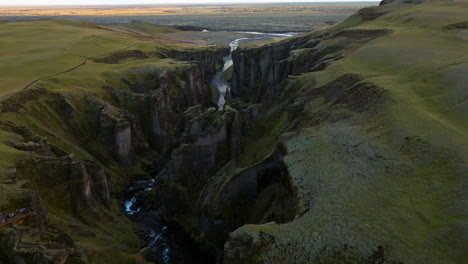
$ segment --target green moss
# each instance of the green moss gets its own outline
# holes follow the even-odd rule
[[[10,167],[14,166],[15,161],[16,159],[22,152],[14,148],[9,146],[5,143],[11,140],[12,135],[11,133],[0,130],[0,156],[2,157],[0,160],[0,182],[4,173],[1,172],[6,170]]]
[[[242,137],[243,152],[238,157],[239,167],[248,167],[266,158],[275,148],[278,140],[278,136],[286,130],[288,113],[284,112],[281,112],[277,114],[269,115],[256,121],[255,122],[253,127],[248,134]]]
[[[6,263],[15,263],[15,254],[14,254],[17,242],[17,237],[16,233],[13,229],[9,229],[3,228],[5,229],[0,229],[0,259]]]
[[[234,67],[232,66],[227,69],[227,70],[223,72],[222,77],[225,81],[230,82],[232,79],[233,71]]]
[[[220,93],[217,87],[210,85],[212,98],[212,102],[216,104],[218,103],[220,95]]]

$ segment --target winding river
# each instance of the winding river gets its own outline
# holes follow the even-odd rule
[[[201,252],[194,246],[188,237],[178,231],[178,229],[170,226],[159,216],[158,212],[145,202],[145,193],[150,192],[157,183],[156,179],[134,181],[128,189],[124,198],[123,203],[124,208],[127,215],[144,234],[143,238],[147,246],[151,252],[149,261],[154,261],[161,264],[204,263],[215,263],[215,258],[207,253]],[[212,79],[211,84],[217,88],[220,94],[218,102],[220,109],[223,109],[225,104],[225,96],[230,88],[228,82],[223,79],[223,73],[233,66],[232,52],[238,48],[240,43],[257,40],[262,40],[275,38],[290,37],[298,34],[296,33],[281,34],[271,33],[249,32],[236,32],[254,35],[249,38],[241,38],[233,40],[230,44],[231,54],[224,58],[225,63]]]
[[[223,66],[216,74],[213,78],[210,84],[218,89],[219,93],[219,98],[217,103],[221,110],[224,108],[225,102],[225,96],[227,92],[229,92],[230,87],[227,81],[223,77],[223,73],[229,69],[233,65],[232,56],[232,52],[236,50],[239,47],[240,43],[258,40],[263,40],[277,38],[291,37],[299,34],[297,33],[272,33],[250,32],[235,32],[240,33],[253,35],[252,37],[244,38],[239,38],[234,40],[230,43],[230,47],[231,53],[223,59],[225,62]]]

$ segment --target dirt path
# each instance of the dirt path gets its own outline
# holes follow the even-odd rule
[[[121,49],[113,51],[100,55],[93,57],[86,58],[84,61],[77,65],[71,68],[61,72],[41,77],[32,81],[29,83],[24,87],[16,91],[7,94],[2,96],[0,96],[0,100],[2,100],[18,92],[26,90],[31,87],[31,86],[44,79],[57,76],[63,74],[70,72],[85,65],[90,59],[97,58],[104,56],[109,55],[113,53],[125,50],[138,44],[140,43],[136,43]]]

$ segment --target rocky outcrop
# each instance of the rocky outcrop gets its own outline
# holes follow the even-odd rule
[[[155,86],[148,89],[148,84],[144,83],[133,82],[123,79],[125,86],[129,85],[133,91],[118,90],[112,87],[108,87],[114,95],[119,106],[132,114],[137,130],[131,129],[131,133],[141,133],[145,139],[137,141],[145,145],[145,141],[163,157],[162,164],[169,158],[170,153],[175,146],[183,131],[182,116],[184,111],[188,108],[198,105],[205,109],[215,105],[212,101],[211,89],[206,85],[216,71],[215,63],[221,63],[226,49],[209,49],[207,50],[181,51],[173,51],[171,55],[180,60],[191,61],[174,69],[166,70],[144,68],[134,69],[131,79],[141,80],[152,79]],[[143,152],[140,146],[138,153]],[[141,89],[137,87],[147,87]]]
[[[22,248],[19,244],[20,237],[15,230],[11,229],[0,229],[0,255],[2,258],[2,262],[7,263],[27,263],[50,264],[55,263],[53,257],[44,253],[43,249],[32,247],[26,248]]]
[[[105,171],[98,165],[94,162],[77,160],[69,156],[60,158],[48,157],[38,156],[40,157],[25,158],[18,162],[17,167],[18,170],[17,175],[18,179],[28,179],[34,187],[38,189],[47,206],[72,213],[80,217],[86,222],[90,222],[99,219],[99,206],[109,209],[111,205],[107,175]]]
[[[175,141],[175,131],[177,127],[178,123],[178,118],[176,113],[172,109],[171,99],[170,98],[167,91],[167,88],[163,87],[160,96],[153,106],[151,124],[151,131],[157,144],[161,148],[163,152],[166,152],[170,142]]]
[[[332,62],[341,58],[345,54],[351,50],[368,42],[375,38],[391,33],[387,30],[344,30],[331,34],[318,35],[314,37],[308,36],[298,37],[261,48],[255,48],[239,49],[233,52],[234,69],[231,84],[231,92],[234,96],[243,98],[251,102],[261,102],[268,106],[277,99],[281,93],[282,88],[276,86],[286,87],[287,85],[282,82],[292,75],[297,76],[305,73],[323,70]]]
[[[46,203],[64,205],[62,209],[69,208],[73,208],[76,214],[83,217],[89,212],[98,217],[96,213],[96,206],[101,206],[110,210],[111,202],[109,191],[108,176],[104,169],[94,161],[77,159],[71,154],[53,145],[48,143],[47,139],[36,135],[33,131],[26,127],[16,125],[12,123],[2,123],[3,127],[17,134],[9,144],[17,149],[27,151],[32,155],[18,159],[13,175],[16,182],[27,181],[24,185],[31,187],[38,188],[40,192],[33,195],[30,204],[24,204],[18,208],[31,208],[37,211],[43,212],[44,219],[46,211],[40,201],[45,198]],[[64,206],[66,204],[71,204],[72,206]],[[64,197],[69,197],[69,201]]]
[[[198,215],[198,223],[196,232],[203,235],[205,244],[214,245],[218,248],[217,253],[221,252],[228,233],[245,224],[262,224],[273,221],[277,223],[283,223],[291,221],[296,214],[296,198],[294,192],[289,183],[289,176],[286,168],[282,160],[284,154],[281,145],[268,157],[262,161],[246,169],[236,170],[236,162],[232,160],[214,176],[209,179],[201,193],[195,208]]]
[[[112,201],[111,202],[109,183],[109,176],[102,167],[95,163],[91,161],[84,161],[85,168],[86,172],[90,178],[89,179],[90,185],[89,183],[88,197],[92,193],[93,199],[101,204],[107,209],[110,210]]]
[[[163,172],[159,177],[166,179],[166,183],[176,183],[189,188],[194,198],[204,185],[208,177],[213,174],[223,165],[238,154],[240,150],[238,143],[240,140],[241,135],[239,127],[242,126],[239,119],[239,114],[235,111],[217,112],[213,107],[204,113],[199,105],[185,112],[183,117],[184,121],[185,131],[180,139],[181,145],[172,152],[170,161]]]
[[[258,102],[266,90],[270,87],[279,83],[287,77],[289,73],[289,69],[290,65],[285,60],[293,43],[288,42],[283,45],[270,46],[262,49],[239,49],[233,52],[232,56],[234,65],[233,74],[231,84],[231,93],[237,97],[242,97],[254,102]]]
[[[125,112],[108,105],[103,104],[99,113],[99,131],[101,143],[107,150],[109,154],[113,155],[121,166],[127,166],[132,164],[135,160],[135,152],[132,143],[132,139],[136,136],[132,136],[132,127],[133,117],[129,114]]]
[[[197,63],[199,67],[198,68],[203,72],[203,76],[206,80],[210,80],[212,76],[216,73],[217,69],[224,64],[223,58],[229,55],[230,51],[229,48],[221,48],[217,47],[215,48],[198,49],[186,50],[174,50],[170,52],[170,56],[178,60],[185,61],[193,61]]]
[[[191,235],[196,244],[205,250],[211,251],[214,256],[220,256],[225,238],[223,234],[234,229],[231,224],[221,227],[224,225],[217,224],[219,233],[215,233],[203,223],[210,224],[221,221],[201,212],[205,210],[197,200],[200,194],[216,172],[236,157],[241,151],[241,137],[255,119],[253,107],[243,110],[236,110],[229,107],[223,111],[218,111],[214,108],[204,109],[200,104],[187,109],[182,115],[182,122],[180,126],[184,128],[183,132],[178,139],[180,145],[173,150],[166,165],[156,178],[158,182],[154,187],[154,194],[146,199],[152,199],[156,196],[155,204],[153,206],[164,219],[181,227],[186,233]],[[210,234],[207,238],[201,233]],[[241,224],[237,222],[236,227]]]

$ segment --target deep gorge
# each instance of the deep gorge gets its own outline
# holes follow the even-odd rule
[[[230,181],[216,199],[212,192],[210,178],[202,175],[215,175],[221,169],[224,174],[235,168],[236,157],[242,150],[241,136],[247,134],[250,127],[257,117],[246,106],[233,109],[229,105],[227,109],[215,111],[211,108],[205,110],[199,104],[195,110],[188,109],[189,114],[184,113],[184,134],[174,137],[181,137],[184,148],[175,147],[167,164],[161,171],[153,172],[156,176],[150,180],[137,182],[129,189],[132,194],[125,202],[126,209],[129,214],[146,233],[146,239],[160,263],[198,263],[196,255],[180,257],[188,253],[180,250],[180,244],[178,251],[174,252],[174,245],[164,241],[170,240],[171,230],[182,229],[186,236],[179,231],[178,237],[182,242],[191,236],[193,240],[189,245],[195,243],[195,247],[202,252],[209,254],[220,263],[223,257],[223,249],[228,233],[247,223],[286,222],[292,219],[295,213],[295,197],[290,189],[286,168],[282,162],[282,151],[278,150],[269,156],[261,158],[259,163],[243,170]],[[154,222],[154,218],[167,222],[169,227],[160,223],[159,232],[155,234],[148,223]],[[255,204],[257,200],[264,200],[245,213],[245,206],[251,203]],[[193,59],[193,55],[185,55],[185,58]],[[189,218],[180,221],[180,215]],[[226,207],[222,210],[212,208],[212,207]],[[236,99],[228,96],[228,102]],[[220,204],[213,206],[213,200]],[[185,248],[189,253],[191,248]],[[179,185],[176,189],[172,185]],[[135,192],[136,187],[140,192]],[[193,164],[201,164],[202,167]]]
[[[287,223],[307,212],[294,187],[283,159],[288,149],[277,137],[294,129],[309,116],[302,114],[297,101],[312,99],[295,93],[297,89],[295,77],[307,72],[322,70],[332,61],[340,58],[351,45],[342,46],[349,39],[335,39],[333,35],[315,37],[299,36],[267,47],[240,49],[232,52],[233,62],[233,73],[230,96],[226,96],[226,106],[221,111],[213,100],[209,82],[216,72],[216,65],[223,65],[223,59],[230,51],[224,48],[179,51],[169,50],[152,56],[168,56],[174,59],[176,66],[170,69],[145,67],[131,69],[114,76],[109,75],[104,88],[110,99],[103,101],[90,94],[82,96],[85,103],[83,115],[69,99],[53,94],[56,99],[44,102],[48,108],[58,111],[72,133],[83,143],[82,147],[93,156],[92,161],[76,158],[65,151],[40,140],[34,148],[39,155],[51,155],[41,150],[50,149],[56,157],[34,162],[48,168],[39,177],[55,178],[71,169],[73,178],[84,182],[77,186],[67,179],[63,183],[72,189],[70,200],[74,211],[84,222],[89,223],[102,217],[100,212],[111,206],[110,197],[115,195],[142,232],[141,236],[149,248],[141,253],[148,259],[164,263],[186,263],[199,261],[217,263],[230,263],[230,257],[224,258],[225,243],[230,239],[229,234],[245,224]],[[109,187],[110,175],[106,174],[106,165],[114,162],[121,168],[139,167],[140,172],[123,179],[119,187]],[[354,39],[353,46],[383,34],[379,31],[351,31],[343,35]],[[98,60],[99,63],[117,63],[129,56],[136,59],[131,51]],[[262,129],[267,142],[255,149],[244,144],[255,138]],[[18,175],[28,175],[32,168],[29,161],[18,167]],[[47,200],[62,199],[65,194],[43,198]],[[171,245],[179,249],[172,254],[167,251]],[[237,251],[236,247],[228,247],[230,255]],[[129,187],[125,184],[134,181]]]
[[[306,213],[299,211],[299,201],[292,186],[283,158],[287,151],[280,141],[274,140],[252,159],[239,165],[239,157],[245,148],[242,138],[249,136],[257,119],[268,118],[276,121],[278,115],[286,109],[287,115],[283,116],[282,127],[272,135],[273,138],[292,129],[291,125],[298,122],[302,119],[296,110],[291,111],[291,98],[286,94],[295,81],[287,76],[301,75],[306,72],[322,70],[326,65],[339,58],[346,51],[341,44],[329,40],[331,35],[311,40],[307,37],[299,36],[282,43],[261,48],[242,49],[232,52],[234,64],[231,96],[226,97],[226,107],[221,111],[216,111],[210,103],[181,105],[179,114],[172,110],[158,108],[158,121],[153,117],[153,129],[157,126],[162,142],[175,142],[168,151],[167,163],[159,161],[163,166],[154,173],[155,182],[149,191],[143,190],[140,198],[144,202],[138,208],[152,208],[153,214],[184,232],[199,249],[211,255],[220,263],[223,258],[223,249],[229,233],[246,224],[285,223],[293,220],[296,215]],[[354,41],[354,45],[368,41],[386,32],[356,31],[347,33]],[[202,56],[213,56],[209,53],[202,53],[201,57],[188,53],[176,56],[177,59],[198,61],[198,65],[206,65],[206,61],[219,63],[222,59],[206,59]],[[209,102],[209,93],[197,102]],[[298,55],[297,52],[306,53],[310,61],[303,61],[304,55]],[[196,83],[193,88],[203,90],[196,85],[207,85],[205,81]],[[172,111],[172,119],[160,122],[169,116],[168,111]],[[278,102],[276,98],[283,98],[284,102]],[[271,111],[272,106],[280,108]],[[208,68],[213,68],[213,64],[209,64]],[[176,130],[173,124],[179,124]],[[221,56],[226,55],[217,51]]]
[[[236,50],[215,46],[184,48],[150,42],[146,39],[133,46],[134,36],[122,41],[127,48],[87,59],[89,63],[72,72],[42,79],[30,87],[15,92],[1,99],[0,106],[0,169],[0,206],[6,212],[22,209],[18,216],[26,216],[7,228],[0,227],[0,263],[136,263],[215,263],[219,264],[290,263],[462,263],[466,258],[465,214],[466,180],[465,131],[458,112],[466,110],[462,87],[466,50],[464,30],[457,1],[391,0],[360,11],[346,20],[330,27],[261,46],[244,46]],[[233,62],[231,80],[222,106],[210,84],[230,54]],[[116,34],[92,25],[73,22],[70,28],[92,30],[91,40],[100,39],[95,34]],[[453,14],[451,24],[426,19],[437,12]],[[451,43],[450,55],[439,53]]]

